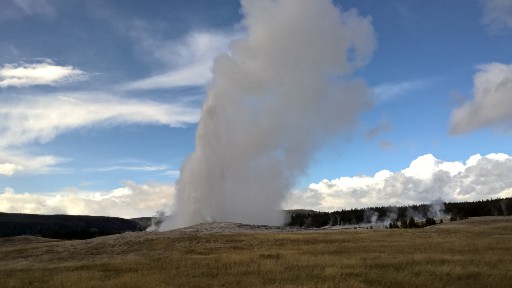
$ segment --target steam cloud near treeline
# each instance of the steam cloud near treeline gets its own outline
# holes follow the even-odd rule
[[[245,37],[231,43],[230,52],[216,58],[213,68],[214,78],[210,84],[197,130],[195,150],[182,167],[175,200],[175,212],[172,219],[161,226],[162,230],[181,227],[207,221],[229,221],[253,224],[283,224],[282,203],[298,177],[304,174],[314,152],[322,144],[353,126],[359,113],[370,107],[370,90],[362,80],[353,78],[352,73],[370,60],[376,44],[371,19],[359,16],[355,10],[341,11],[328,0],[257,0],[243,0],[241,4],[244,17],[242,24],[246,29]]]

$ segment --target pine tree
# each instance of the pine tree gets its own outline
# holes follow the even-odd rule
[[[414,218],[412,217],[410,217],[408,222],[407,225],[410,228],[417,228],[417,225]]]

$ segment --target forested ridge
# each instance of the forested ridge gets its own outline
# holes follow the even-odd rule
[[[63,239],[86,239],[131,231],[139,231],[144,229],[140,224],[132,220],[114,217],[71,215],[46,215],[30,214],[8,213],[0,213],[0,237],[6,237],[26,235],[38,236],[46,238]]]
[[[289,220],[286,225],[290,226],[309,227],[316,228],[328,226],[356,225],[361,224],[381,223],[388,228],[409,228],[409,226],[425,226],[425,224],[432,224],[438,223],[444,218],[453,221],[470,217],[493,216],[507,216],[512,215],[512,198],[500,198],[470,202],[438,202],[430,204],[426,204],[403,206],[392,206],[372,207],[357,209],[342,210],[329,212],[321,212],[309,210],[287,210]],[[416,224],[411,223],[411,217],[413,220]],[[437,222],[432,223],[432,219]]]

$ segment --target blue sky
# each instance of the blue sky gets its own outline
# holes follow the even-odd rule
[[[245,34],[239,1],[135,1],[94,1],[2,0],[0,14],[0,122],[0,194],[0,210],[11,212],[102,214],[128,217],[149,215],[160,208],[170,207],[181,164],[194,149],[195,133],[214,57],[228,50],[229,41]],[[377,45],[370,62],[354,73],[373,90],[373,106],[359,116],[358,122],[349,132],[338,135],[319,148],[305,175],[298,180],[293,195],[285,206],[329,210],[369,205],[400,204],[373,197],[371,201],[332,200],[343,191],[339,179],[375,179],[375,173],[385,170],[415,178],[403,171],[417,158],[431,153],[436,160],[421,158],[439,170],[443,163],[463,163],[464,168],[450,170],[450,175],[464,177],[471,156],[479,154],[496,165],[510,165],[512,152],[511,122],[512,118],[511,104],[512,6],[507,0],[393,1],[333,1],[342,10],[356,9],[362,17],[371,17]],[[453,192],[406,198],[405,203],[429,201],[437,197],[460,200],[511,195],[512,183],[504,182],[502,186],[467,198]],[[340,184],[336,192],[321,190],[318,185],[329,182]],[[502,84],[494,94],[485,90],[495,80]],[[478,89],[483,89],[481,101],[476,101]],[[316,203],[303,195],[313,195]],[[476,83],[477,74],[484,80]],[[466,104],[468,112],[461,111]]]

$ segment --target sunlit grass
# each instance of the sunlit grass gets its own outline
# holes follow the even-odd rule
[[[481,225],[427,229],[360,230],[289,233],[180,234],[166,233],[159,234],[132,233],[84,241],[6,245],[0,246],[0,287],[472,287],[512,287],[512,220]]]

